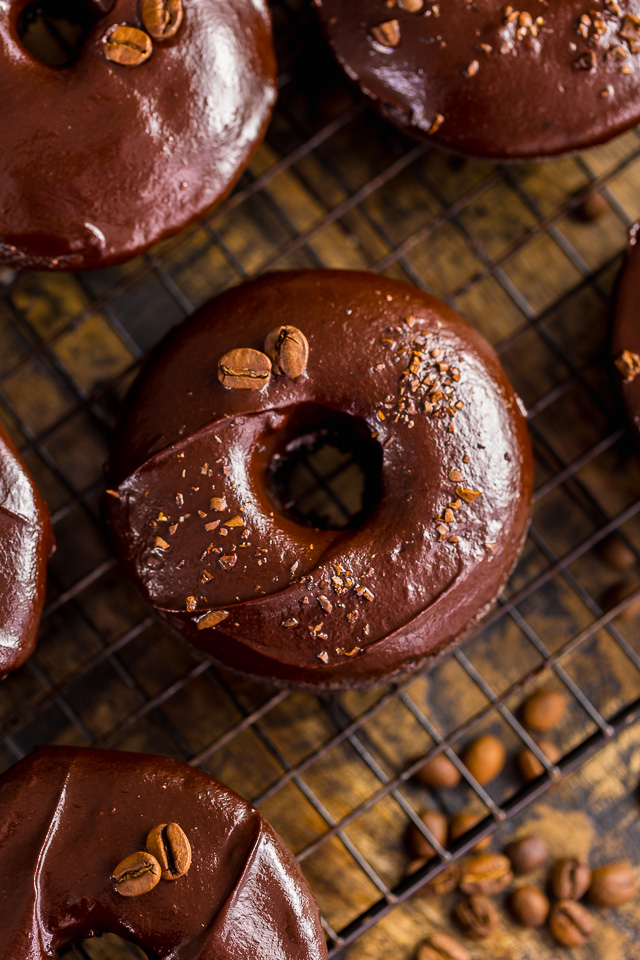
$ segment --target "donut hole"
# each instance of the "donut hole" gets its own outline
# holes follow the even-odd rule
[[[374,510],[380,499],[382,483],[382,450],[364,420],[315,405],[304,405],[289,420],[268,467],[268,487],[278,509],[296,523],[316,529],[346,529],[360,526]]]
[[[48,66],[56,68],[68,67],[76,61],[91,30],[98,18],[84,0],[36,0],[21,11],[17,21],[17,32],[23,47],[36,59]]]
[[[114,934],[103,934],[95,937],[83,940],[78,946],[64,953],[65,960],[147,960],[147,954],[140,948],[134,944]]]

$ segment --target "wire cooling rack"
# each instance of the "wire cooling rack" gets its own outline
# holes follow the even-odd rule
[[[639,627],[623,613],[640,589],[640,462],[612,385],[607,347],[608,306],[628,227],[640,213],[640,140],[637,130],[579,156],[537,165],[502,166],[456,158],[408,140],[369,111],[337,73],[302,0],[276,0],[273,14],[282,67],[279,104],[267,137],[236,191],[203,222],[123,267],[74,276],[2,273],[0,297],[0,408],[52,509],[58,549],[50,565],[49,594],[36,655],[0,687],[0,761],[5,769],[39,743],[93,745],[168,754],[211,771],[258,805],[295,852],[319,900],[332,957],[355,944],[363,933],[446,865],[537,798],[637,718],[640,708]],[[538,468],[533,520],[523,556],[501,601],[465,645],[426,675],[374,690],[323,696],[277,690],[220,672],[156,621],[113,560],[100,525],[102,470],[117,406],[141,359],[165,333],[211,295],[265,269],[342,267],[366,269],[409,280],[452,303],[491,340],[528,408]],[[407,877],[402,835],[424,805],[475,809],[480,823],[448,850],[432,839],[440,857]],[[545,773],[525,785],[511,762],[498,780],[483,788],[458,759],[463,745],[485,730],[499,734],[512,757],[525,745],[538,755]],[[569,714],[556,738],[562,759],[551,765],[518,720],[518,704],[541,681],[569,694]],[[460,768],[465,786],[442,797],[414,784],[411,776],[425,759],[442,751]],[[621,574],[603,562],[600,545],[614,535],[636,556],[635,567]],[[606,203],[598,220],[584,223],[584,200],[596,191]],[[611,607],[603,597],[621,581],[629,596]],[[107,956],[93,940],[77,949],[85,957]]]

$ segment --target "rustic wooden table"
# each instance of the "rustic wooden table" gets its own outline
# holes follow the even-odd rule
[[[640,699],[640,624],[606,615],[603,597],[621,579],[631,591],[640,585],[640,564],[621,575],[601,559],[597,546],[611,529],[640,557],[640,461],[612,385],[607,336],[610,299],[629,225],[640,215],[640,138],[636,130],[577,157],[510,167],[458,159],[407,140],[367,110],[335,71],[301,0],[278,0],[273,9],[282,62],[281,98],[269,133],[236,192],[204,221],[145,257],[111,270],[80,275],[0,274],[0,414],[15,436],[53,511],[58,548],[50,567],[49,598],[36,654],[0,687],[0,762],[5,769],[39,742],[89,744],[165,754],[199,764],[257,803],[297,855],[317,895],[330,935],[347,929],[349,960],[408,959],[428,931],[448,928],[452,897],[439,901],[417,895],[395,906],[408,865],[403,839],[408,822],[426,805],[512,818],[497,829],[494,847],[531,828],[546,834],[555,854],[585,853],[595,864],[624,856],[640,864],[637,822],[640,726],[630,726]],[[141,359],[166,331],[215,292],[263,270],[323,266],[373,270],[417,283],[450,302],[494,344],[529,411],[538,468],[532,532],[500,606],[464,647],[429,674],[395,687],[324,697],[280,691],[219,673],[156,622],[114,561],[101,526],[102,467],[117,406]],[[527,793],[512,761],[527,735],[517,723],[517,704],[540,682],[567,691],[571,707],[555,738],[570,774],[546,794],[547,777]],[[443,738],[455,753],[485,729],[501,736],[511,757],[502,777],[480,794],[469,785],[435,796],[410,780],[411,764]],[[592,943],[580,955],[617,960],[640,957],[638,905],[599,913]],[[495,937],[470,951],[476,958],[545,958],[560,955],[547,933],[522,932],[505,916]],[[599,219],[584,223],[574,215],[574,201],[596,188],[606,199]],[[84,958],[131,956],[132,950],[106,938],[78,948]],[[369,913],[383,908],[387,915],[366,931]],[[612,722],[621,736],[608,742]],[[581,765],[589,749],[604,748]]]

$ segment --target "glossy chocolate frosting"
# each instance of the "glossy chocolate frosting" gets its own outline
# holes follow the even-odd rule
[[[0,778],[0,956],[14,960],[43,960],[83,938],[111,932],[139,945],[152,957],[183,960],[326,960],[326,948],[316,903],[291,853],[255,808],[211,776],[177,761],[140,754],[49,746],[36,751]],[[117,892],[111,873],[124,857],[145,848],[146,835],[158,824],[178,822],[190,842],[193,857],[188,872],[177,880],[163,881],[141,896],[124,897]]]
[[[65,69],[46,66],[25,50],[17,32],[20,16],[31,0],[10,0],[0,5],[0,86],[2,90],[3,126],[0,142],[0,263],[26,268],[75,270],[108,265],[142,252],[159,239],[172,235],[203,214],[232,188],[262,137],[275,99],[275,67],[269,16],[265,0],[184,0],[184,19],[175,37],[154,43],[150,59],[132,68],[105,59],[104,36],[113,24],[141,25],[137,0],[85,0],[98,18],[77,60]]]
[[[0,424],[0,679],[21,665],[32,653],[36,643],[36,635],[45,596],[46,565],[53,549],[53,537],[48,510],[6,430]]]
[[[632,228],[627,255],[619,278],[615,304],[612,338],[613,356],[623,397],[629,417],[636,431],[640,436],[640,314],[639,307],[640,285],[640,246],[638,242],[640,222]]]
[[[241,671],[295,683],[322,685],[368,681],[413,668],[446,648],[498,595],[517,557],[527,527],[532,483],[532,457],[525,417],[490,345],[445,305],[409,285],[370,274],[330,271],[272,274],[229,291],[209,302],[160,345],[131,391],[112,449],[107,509],[117,551],[147,599],[180,632],[214,658]],[[356,530],[315,530],[292,521],[274,504],[265,478],[272,455],[306,429],[316,428],[335,411],[348,415],[378,442],[382,463],[382,495],[372,515]],[[239,346],[261,349],[268,331],[282,323],[299,327],[310,341],[307,373],[295,380],[277,376],[260,392],[224,388],[215,371],[220,356]]]
[[[531,0],[524,8],[498,0],[396,0],[313,0],[331,45],[342,67],[384,114],[407,131],[463,153],[498,158],[535,158],[576,150],[602,142],[640,121],[640,2],[636,0]]]

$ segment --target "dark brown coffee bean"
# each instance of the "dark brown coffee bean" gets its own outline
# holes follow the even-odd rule
[[[536,835],[529,835],[511,843],[506,847],[505,852],[512,864],[513,872],[517,875],[523,875],[533,872],[545,863],[549,856],[549,849],[545,840]]]
[[[549,878],[550,888],[555,898],[563,900],[580,900],[587,891],[591,882],[591,871],[586,861],[580,858],[567,857],[559,860],[553,865]]]
[[[613,586],[607,591],[603,600],[603,605],[604,609],[609,610],[616,606],[624,600],[637,589],[637,584],[622,582]],[[617,615],[615,619],[625,623],[631,622],[640,617],[640,596],[627,603]]]
[[[541,732],[548,732],[562,719],[566,711],[566,697],[561,692],[549,689],[542,689],[535,692],[526,699],[522,705],[521,712],[523,723],[530,729]]]
[[[482,817],[474,813],[462,811],[456,814],[452,817],[449,827],[449,842],[452,843],[479,823]],[[487,848],[491,842],[491,837],[486,837],[470,848],[475,851],[481,851]]]
[[[171,38],[177,33],[183,18],[182,0],[140,0],[140,14],[145,28],[150,36],[155,40],[163,40]]]
[[[623,541],[617,534],[611,534],[602,541],[597,549],[597,555],[603,562],[615,569],[621,571],[632,569],[636,563],[636,558],[634,553]]]
[[[545,769],[541,762],[533,752],[526,747],[519,754],[517,760],[521,773],[525,780],[530,781],[534,779],[544,772]],[[552,764],[556,763],[561,757],[561,752],[557,746],[549,741],[542,740],[538,742],[538,747]]]
[[[512,892],[509,898],[509,907],[515,920],[524,927],[535,928],[542,926],[546,922],[550,909],[550,903],[543,891],[533,886],[525,886]]]
[[[461,759],[474,778],[482,785],[488,784],[500,774],[505,764],[506,754],[504,746],[498,738],[492,735],[483,735],[470,744],[464,752]]]
[[[554,906],[550,914],[549,921],[550,930],[557,942],[566,947],[582,946],[586,943],[594,928],[594,920],[584,906],[574,901],[567,901],[561,901]]]
[[[463,863],[460,884],[460,888],[464,893],[473,894],[495,895],[503,891],[512,882],[513,876],[509,859],[501,853],[484,853],[471,858]]]
[[[453,916],[467,936],[473,939],[484,939],[492,933],[497,925],[497,913],[495,908],[488,898],[480,894],[475,894],[460,902],[454,907]]]
[[[425,943],[421,944],[416,953],[416,960],[471,960],[471,956],[467,950],[453,938],[441,933],[433,933]]]
[[[428,859],[435,854],[436,850],[415,824],[410,823],[407,832],[407,843],[410,854],[414,857]],[[420,818],[427,828],[441,845],[445,846],[448,830],[448,820],[439,810],[425,810],[420,813]]]
[[[223,386],[234,389],[262,390],[269,382],[271,373],[271,361],[267,355],[259,351],[249,348],[239,348],[227,352],[218,362],[218,377]]]
[[[592,874],[591,883],[588,893],[588,899],[597,906],[614,907],[630,901],[637,896],[637,886],[635,873],[630,863],[623,861],[602,866],[595,869]]]
[[[418,770],[415,775],[415,779],[422,784],[429,787],[439,789],[448,789],[456,787],[460,782],[461,778],[461,774],[451,760],[445,754],[440,753]]]
[[[129,66],[136,66],[143,63],[150,57],[152,50],[152,40],[143,30],[124,24],[116,24],[109,28],[103,39],[105,57],[109,60],[120,65]]]
[[[146,851],[139,851],[128,856],[117,865],[112,874],[117,892],[121,895],[127,897],[139,896],[152,890],[159,883],[161,876],[161,867],[155,857]]]
[[[599,218],[610,209],[609,203],[600,191],[592,191],[586,195],[584,199],[574,204],[572,212],[575,219],[585,222],[592,222]]]
[[[300,376],[306,368],[309,356],[309,344],[304,334],[297,327],[285,325],[273,329],[266,337],[264,347],[265,352],[271,359],[274,373],[294,379]]]
[[[457,863],[451,863],[446,867],[435,877],[424,885],[417,893],[421,895],[441,897],[453,892],[458,887],[461,874],[460,865]],[[427,862],[423,860],[421,863]]]
[[[149,832],[146,842],[147,851],[155,857],[161,867],[163,880],[174,880],[186,874],[190,867],[192,854],[190,843],[182,828],[176,823],[158,824]]]

